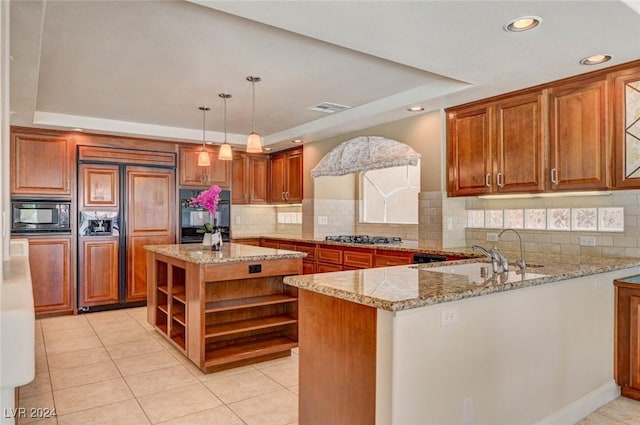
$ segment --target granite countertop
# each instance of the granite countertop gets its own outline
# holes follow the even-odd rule
[[[203,245],[197,244],[148,245],[144,247],[146,250],[185,261],[200,264],[209,264],[232,263],[260,261],[279,259],[287,259],[304,258],[307,254],[303,252],[275,249],[232,243],[224,243],[220,251],[215,251],[208,249],[203,249]]]
[[[328,295],[385,310],[398,311],[532,286],[633,267],[640,266],[640,258],[624,258],[542,254],[530,254],[526,255],[529,266],[526,276],[518,275],[513,266],[508,280],[498,279],[489,280],[470,277],[466,275],[434,271],[433,267],[445,267],[458,266],[480,262],[475,259],[407,266],[400,266],[285,277],[284,282],[288,285]],[[515,259],[520,256],[507,252],[508,258]]]
[[[263,238],[317,244],[330,245],[360,248],[365,248],[383,250],[404,251],[408,252],[450,256],[454,256],[470,258],[480,258],[481,256],[476,253],[472,252],[470,248],[452,248],[440,249],[423,246],[417,241],[409,240],[405,240],[399,243],[381,244],[369,244],[328,241],[323,238],[307,238],[299,236],[284,235],[262,235],[258,236],[234,236],[232,239],[239,242],[243,239],[250,239]]]

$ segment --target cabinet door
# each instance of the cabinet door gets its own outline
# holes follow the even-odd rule
[[[208,186],[216,184],[222,187],[230,187],[231,183],[231,161],[218,160],[218,147],[211,147],[207,146],[207,152],[209,153],[210,167],[202,167],[197,165],[198,157],[202,147],[180,147],[180,168],[179,172],[180,178],[178,183],[182,186]]]
[[[516,97],[497,103],[495,108],[496,114],[496,153],[495,186],[498,192],[506,193],[513,192],[540,192],[544,190],[544,172],[542,136],[541,93],[537,92]]]
[[[232,171],[231,200],[231,204],[245,204],[249,203],[249,176],[247,154],[243,152],[233,152]]]
[[[550,190],[601,189],[609,187],[608,167],[609,157],[609,143],[607,133],[608,110],[607,103],[607,84],[604,78],[593,80],[587,80],[556,87],[549,89],[550,165]]]
[[[285,176],[286,156],[283,154],[277,154],[272,156],[271,155],[269,167],[270,169],[269,199],[271,203],[285,203],[285,193],[286,189],[285,184]]]
[[[75,148],[71,135],[44,135],[23,133],[12,133],[11,140],[11,151],[10,160],[11,178],[11,195],[48,195],[71,196],[71,180],[74,173],[74,156]]]
[[[174,171],[141,167],[126,167],[126,178],[128,195],[127,204],[127,235],[126,239],[127,261],[127,301],[145,300],[147,295],[146,283],[147,279],[146,256],[145,245],[160,244],[171,244],[175,242],[174,228],[175,184]]]
[[[613,103],[614,123],[615,166],[614,171],[616,188],[640,188],[640,122],[638,118],[640,114],[640,68],[635,68],[616,73],[614,83]]]
[[[115,165],[105,165],[83,164],[79,166],[79,173],[80,177],[79,184],[80,203],[79,208],[117,208],[119,196],[119,167]]]
[[[629,386],[636,390],[640,390],[640,297],[637,293],[629,298],[629,343],[629,359],[630,363],[629,376]]]
[[[81,262],[79,273],[79,307],[119,303],[119,265],[118,260],[119,242],[118,238],[104,237],[81,238],[79,257]]]
[[[268,156],[250,156],[248,158],[249,186],[249,204],[267,204],[269,197],[268,172],[269,168],[269,160]]]
[[[297,149],[287,153],[286,158],[286,182],[285,197],[287,202],[292,203],[298,203],[302,202],[303,196],[303,149]]]
[[[448,192],[450,196],[462,196],[487,194],[492,192],[492,172],[493,168],[491,134],[491,108],[484,105],[449,112],[447,126],[448,172]]]
[[[40,315],[56,313],[72,313],[74,309],[73,294],[74,294],[71,273],[72,266],[71,261],[71,236],[66,237],[43,237],[39,238],[33,237],[29,238],[29,258],[36,315]]]

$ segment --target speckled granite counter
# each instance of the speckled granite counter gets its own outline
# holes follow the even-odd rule
[[[449,267],[456,264],[468,264],[478,262],[478,258],[444,263],[433,263],[416,266],[403,266],[286,277],[285,284],[390,311],[397,311],[484,295],[543,284],[590,275],[640,266],[640,258],[624,258],[529,254],[526,261],[533,266],[528,269],[524,280],[512,269],[508,281],[497,279],[476,283],[466,275],[438,272],[433,267]],[[507,252],[508,258],[514,259],[519,256]]]
[[[269,235],[263,235],[259,236],[245,236],[233,237],[233,240],[241,243],[242,239],[254,239],[258,238],[273,239],[296,242],[360,248],[367,248],[381,250],[406,251],[407,252],[428,254],[465,257],[471,258],[480,256],[473,252],[469,249],[463,248],[440,249],[423,246],[417,241],[405,240],[400,243],[380,244],[369,244],[328,241],[323,238],[308,238],[293,236]]]
[[[215,251],[204,249],[202,245],[198,244],[149,245],[145,246],[145,250],[193,263],[200,264],[235,263],[243,262],[281,259],[304,258],[307,254],[302,252],[282,250],[231,243],[225,243],[220,251]]]

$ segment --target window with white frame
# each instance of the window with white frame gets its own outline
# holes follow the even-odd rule
[[[385,223],[418,224],[418,194],[420,190],[420,163],[416,166],[402,166],[368,171],[361,173],[361,190],[362,196],[361,221],[367,223]]]

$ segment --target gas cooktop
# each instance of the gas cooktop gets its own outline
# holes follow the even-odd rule
[[[336,236],[326,236],[325,239],[327,241],[340,242],[346,243],[367,244],[388,244],[399,243],[403,240],[399,237],[375,236],[370,237],[366,235],[340,235]]]

